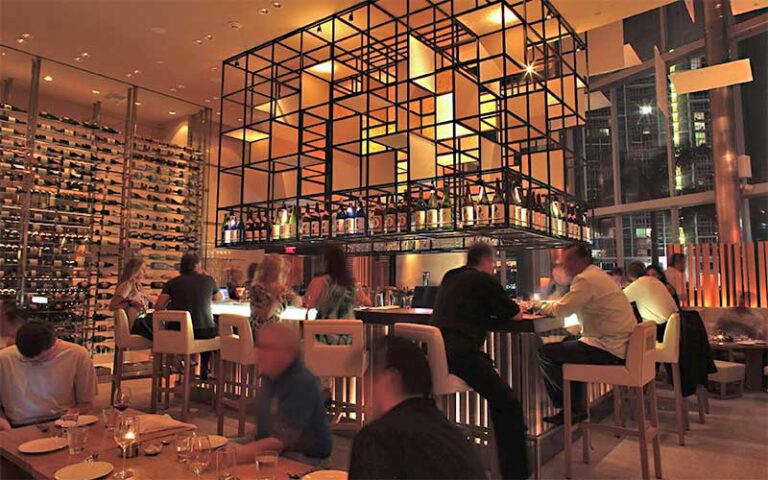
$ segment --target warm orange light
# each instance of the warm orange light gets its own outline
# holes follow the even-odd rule
[[[251,129],[245,129],[245,134],[243,129],[236,129],[225,133],[226,136],[250,143],[252,142],[259,141],[270,137],[267,133],[266,133]]]
[[[333,62],[329,60],[329,61],[324,62],[316,64],[308,68],[308,70],[314,73],[322,75],[328,75],[333,72],[334,68]]]

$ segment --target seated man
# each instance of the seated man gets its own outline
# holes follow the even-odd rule
[[[405,338],[391,336],[380,339],[372,353],[375,363],[372,370],[372,420],[355,437],[352,449],[349,471],[349,479],[476,479],[485,478],[484,469],[473,446],[442,412],[438,410],[430,396],[432,388],[430,367],[424,354],[415,344]]]
[[[633,261],[628,265],[626,273],[628,278],[631,282],[623,291],[629,302],[635,304],[641,319],[645,321],[654,321],[657,325],[657,342],[663,342],[666,323],[671,315],[679,311],[674,299],[662,282],[646,274],[646,267],[641,261]]]
[[[90,357],[86,349],[76,344],[57,339],[51,323],[36,321],[32,321],[21,326],[16,334],[16,345],[0,350],[0,430],[51,420],[58,417],[69,409],[74,408],[85,411],[91,408],[96,392],[96,373]]]
[[[747,300],[748,292],[742,292],[739,297],[738,305],[722,314],[716,323],[716,330],[723,331],[728,335],[735,338],[744,337],[757,340],[766,340],[766,336],[768,320],[749,308]]]
[[[332,444],[330,430],[326,421],[325,410],[317,380],[300,359],[300,339],[297,329],[278,323],[272,323],[262,326],[257,335],[258,364],[262,383],[256,398],[257,412],[257,430],[254,441],[238,446],[237,457],[240,462],[253,462],[256,454],[266,451],[274,451],[278,453],[296,453],[313,460],[330,457]],[[306,463],[313,463],[305,458],[298,457]]]
[[[565,268],[573,277],[570,291],[559,300],[544,305],[540,310],[542,314],[557,317],[565,317],[576,313],[582,325],[581,339],[568,338],[561,342],[544,344],[539,351],[540,367],[550,399],[557,408],[563,408],[563,363],[584,364],[615,365],[624,363],[627,345],[637,323],[631,305],[621,290],[608,274],[593,264],[591,251],[583,245],[573,245],[565,249],[563,263]],[[582,382],[572,382],[573,415],[575,422],[586,418],[586,389]],[[564,416],[562,411],[555,415],[543,419],[550,423],[563,424]]]

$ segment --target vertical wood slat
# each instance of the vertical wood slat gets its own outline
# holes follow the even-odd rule
[[[748,306],[753,307],[757,307],[756,288],[755,255],[755,245],[752,241],[747,243],[743,244],[742,254],[742,258],[744,262],[745,278],[745,282],[744,291],[749,295],[746,301]]]
[[[683,253],[688,262],[688,276],[690,280],[687,285],[688,291],[688,296],[687,306],[691,306],[696,304],[696,293],[698,285],[694,267],[695,263],[695,249],[693,245],[686,245],[685,247],[681,246],[681,253]],[[682,249],[685,248],[685,251]]]
[[[721,305],[719,285],[720,259],[721,258],[719,245],[715,244],[712,247],[712,283],[710,295],[712,300],[711,306],[715,307]]]
[[[706,243],[703,247],[701,262],[702,264],[702,282],[701,284],[703,288],[700,289],[701,297],[700,304],[707,306],[712,306],[710,295],[712,290],[711,287],[711,277],[712,273],[709,260],[711,254],[710,249],[711,245]]]
[[[743,273],[743,258],[741,255],[741,244],[733,244],[734,264],[734,285],[733,292],[734,294],[731,300],[731,305],[737,305],[741,294],[744,290]]]
[[[720,255],[719,272],[720,300],[720,304],[717,306],[725,306],[728,304],[727,299],[727,280],[726,265],[727,261],[726,256],[726,244],[719,244]]]
[[[758,266],[760,274],[758,278],[760,282],[756,291],[760,294],[759,303],[759,307],[768,308],[768,265],[767,267],[768,259],[768,241],[760,241],[757,249],[758,259]]]

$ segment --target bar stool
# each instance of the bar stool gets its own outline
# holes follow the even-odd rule
[[[233,394],[235,389],[239,389],[239,395],[234,405],[238,410],[238,436],[243,436],[245,432],[245,422],[247,402],[250,393],[252,398],[254,391],[254,384],[256,380],[255,369],[257,361],[252,330],[249,317],[230,314],[221,314],[219,318],[219,334],[220,348],[219,361],[216,378],[217,382],[216,394],[217,428],[217,434],[222,435],[224,421],[223,408],[224,404],[233,405],[231,401],[224,396],[227,385],[231,386]],[[232,379],[227,379],[227,363],[232,365]]]
[[[307,367],[318,377],[351,378],[355,379],[355,398],[352,410],[355,415],[354,428],[360,428],[363,422],[364,402],[364,376],[367,369],[367,358],[364,345],[364,326],[361,320],[323,320],[305,321],[303,327],[303,358]],[[351,344],[330,345],[324,342],[325,336],[338,336],[340,335],[351,336]],[[334,426],[338,428],[348,426],[339,422],[342,415],[337,415]],[[348,398],[346,403],[351,403]]]
[[[181,418],[185,421],[189,407],[192,369],[191,364],[192,356],[205,352],[216,352],[220,350],[219,338],[195,340],[191,317],[188,311],[160,311],[153,314],[153,345],[154,359],[152,381],[152,392],[151,409],[152,413],[156,412],[158,395],[161,389],[160,381],[169,355],[180,355],[184,357],[183,386],[183,396]],[[168,328],[169,324],[180,324],[180,330],[172,330]],[[166,396],[166,409],[169,402],[168,396]]]
[[[625,365],[609,366],[603,365],[563,364],[564,420],[565,476],[571,479],[572,430],[571,382],[599,383],[627,387],[634,389],[637,397],[637,420],[638,426],[636,431],[618,426],[594,424],[588,419],[580,425],[583,431],[583,463],[589,463],[589,429],[600,429],[622,434],[630,434],[639,436],[641,466],[643,479],[649,478],[648,457],[648,440],[652,441],[654,453],[654,463],[656,478],[662,478],[660,443],[658,432],[658,423],[655,380],[656,326],[655,322],[643,322],[636,326],[629,340]],[[649,403],[650,427],[646,426],[646,399]],[[649,386],[648,398],[645,397],[644,387]]]
[[[121,309],[114,311],[114,341],[115,347],[111,386],[110,405],[114,404],[114,399],[117,389],[120,388],[123,380],[129,380],[151,378],[152,374],[134,374],[127,376],[123,374],[124,360],[125,352],[130,351],[152,350],[152,341],[139,335],[134,335],[130,333],[130,323],[125,311]]]

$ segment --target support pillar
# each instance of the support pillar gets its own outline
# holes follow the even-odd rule
[[[712,142],[712,151],[715,179],[715,202],[718,226],[718,235],[720,243],[740,243],[742,239],[741,218],[741,193],[739,187],[737,154],[734,136],[733,105],[732,91],[730,87],[721,87],[710,90]],[[730,60],[728,29],[730,6],[730,0],[703,1],[705,24],[705,48],[707,65],[713,66]]]

